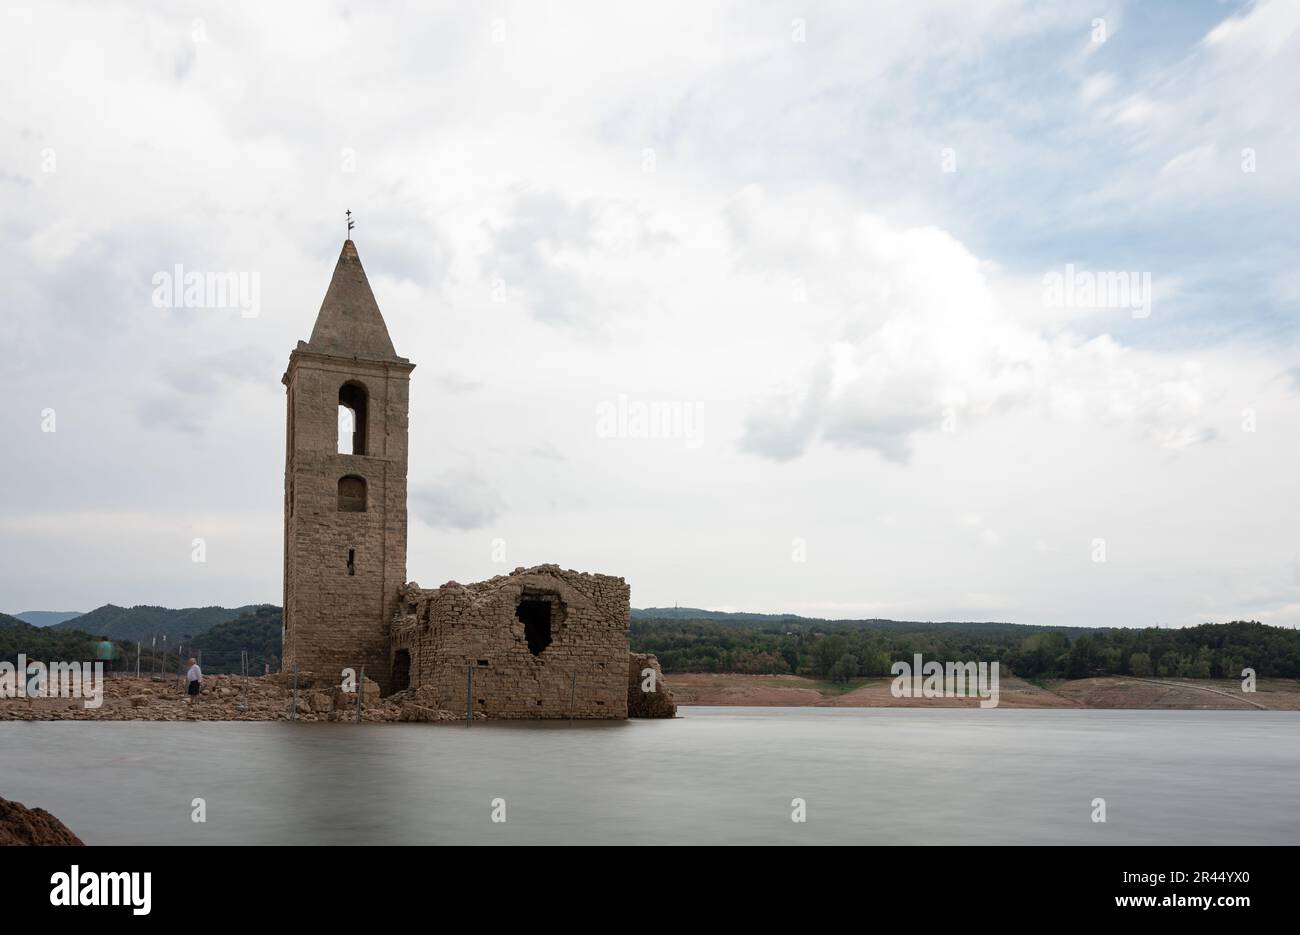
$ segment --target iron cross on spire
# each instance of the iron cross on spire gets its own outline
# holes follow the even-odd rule
[[[347,229],[348,239],[350,239],[351,232],[355,225],[355,223],[351,218],[352,213],[350,209],[346,211],[347,221]]]

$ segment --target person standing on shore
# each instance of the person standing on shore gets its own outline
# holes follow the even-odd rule
[[[187,685],[188,703],[193,704],[197,701],[200,693],[202,676],[201,670],[195,658],[191,657],[189,661],[190,666],[187,673]]]

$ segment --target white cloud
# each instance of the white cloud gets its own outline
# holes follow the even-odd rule
[[[745,194],[744,223],[734,223],[743,267],[758,265],[770,276],[781,268],[816,282],[817,308],[783,326],[779,315],[761,319],[778,344],[810,343],[814,349],[807,374],[786,392],[773,391],[751,412],[742,446],[781,460],[793,459],[818,437],[837,446],[872,449],[891,461],[906,462],[917,433],[943,431],[946,423],[969,424],[1014,408],[1033,406],[1059,417],[1122,421],[1168,448],[1181,448],[1214,435],[1201,421],[1206,388],[1198,368],[1126,348],[1107,335],[1089,340],[1029,327],[1030,313],[1008,311],[999,304],[977,259],[948,233],[934,229],[896,230],[874,217],[792,196],[774,203],[753,189]]]

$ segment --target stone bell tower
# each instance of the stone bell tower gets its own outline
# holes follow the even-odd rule
[[[349,666],[378,682],[384,694],[390,691],[389,632],[406,572],[408,423],[409,376],[415,365],[396,353],[352,239],[345,242],[309,340],[293,349],[282,381],[287,389],[287,444],[285,474],[283,667],[334,682]]]

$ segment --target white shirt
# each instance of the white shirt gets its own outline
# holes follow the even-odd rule
[[[201,672],[199,666],[196,664],[189,668],[187,675],[188,682],[201,681]]]

